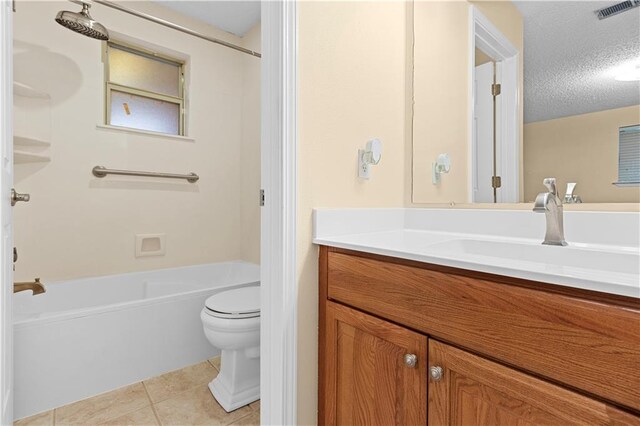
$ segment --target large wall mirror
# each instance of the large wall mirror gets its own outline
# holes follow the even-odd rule
[[[633,2],[599,1],[482,1],[452,2],[415,2],[413,8],[413,203],[512,203],[533,202],[537,194],[546,190],[541,181],[548,176],[557,178],[559,196],[567,203],[640,203],[640,10]]]

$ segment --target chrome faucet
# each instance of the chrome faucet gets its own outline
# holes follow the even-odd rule
[[[34,282],[22,282],[14,283],[14,293],[20,292],[22,291],[31,290],[33,295],[40,294],[46,292],[44,285],[40,282],[40,278],[35,278]]]
[[[543,244],[547,245],[566,246],[567,244],[564,238],[563,219],[563,209],[562,200],[557,196],[556,182],[556,178],[544,178],[543,183],[549,191],[537,195],[533,211],[540,213],[545,213],[546,221],[546,232]]]

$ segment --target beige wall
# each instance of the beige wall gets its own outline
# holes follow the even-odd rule
[[[299,125],[298,170],[298,277],[299,281],[298,310],[298,423],[307,425],[316,423],[317,403],[317,273],[317,248],[311,244],[312,207],[400,207],[404,205],[405,175],[405,121],[406,4],[397,2],[302,2],[298,6],[299,32]],[[380,164],[373,167],[371,179],[367,181],[357,178],[357,151],[373,136],[383,140],[383,155]]]
[[[617,180],[618,164],[618,128],[625,126],[640,124],[640,106],[627,107],[525,124],[524,129],[525,146],[524,144],[525,201],[533,201],[538,193],[543,191],[542,179],[552,176],[557,177],[561,194],[564,194],[567,182],[577,182],[576,192],[585,203],[599,203],[640,202],[640,187],[617,187],[611,184]]]
[[[255,170],[259,168],[259,157],[254,154],[259,145],[255,81],[248,83],[249,91],[245,94],[246,79],[257,78],[256,69],[248,69],[246,55],[95,4],[91,13],[111,30],[189,56],[188,135],[195,140],[191,141],[96,129],[103,121],[104,84],[100,42],[73,33],[57,25],[53,18],[59,10],[75,10],[77,6],[67,2],[19,2],[15,16],[15,78],[52,94],[50,104],[42,106],[17,99],[16,133],[43,137],[51,141],[49,163],[17,164],[15,168],[15,188],[32,195],[32,202],[14,208],[15,239],[20,255],[16,268],[16,279],[25,280],[38,276],[45,282],[55,280],[246,258],[257,261],[258,234],[254,208],[242,196],[247,191],[255,198]],[[121,177],[93,178],[91,170],[96,164],[114,168],[199,173],[200,180],[196,185],[180,181]],[[133,2],[131,7],[173,20],[235,43],[242,43],[241,39],[147,2]],[[134,235],[146,233],[166,233],[166,256],[134,258]],[[29,122],[20,121],[20,113],[31,107]],[[257,121],[249,125],[244,118]]]
[[[443,203],[468,201],[468,162],[470,129],[468,129],[470,68],[469,63],[469,8],[474,5],[510,40],[519,51],[523,53],[523,25],[521,15],[510,1],[463,1],[455,2],[427,1],[414,3],[414,30],[415,36],[414,79],[413,154],[413,203]],[[449,153],[452,164],[451,171],[443,176],[440,185],[433,185],[431,181],[431,164],[440,153]],[[523,79],[522,55],[520,55],[519,87],[521,88]],[[519,116],[522,123],[522,90],[518,90],[521,96]]]
[[[241,201],[241,239],[241,259],[256,263],[260,263],[260,219],[259,190],[261,186],[260,158],[260,101],[261,59],[244,54],[243,75],[242,126],[241,164],[239,168],[242,172],[240,193]],[[243,46],[254,51],[261,51],[261,28],[259,23],[243,37]]]

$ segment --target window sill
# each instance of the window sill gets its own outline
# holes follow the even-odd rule
[[[640,186],[640,182],[613,182],[613,186],[614,185],[618,187],[638,187]]]
[[[165,138],[183,141],[190,142],[195,142],[195,139],[190,137],[184,136],[174,135],[157,132],[143,130],[125,127],[97,124],[96,129],[103,130],[119,132],[142,135],[157,137]]]

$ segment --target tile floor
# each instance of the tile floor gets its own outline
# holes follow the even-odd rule
[[[122,388],[14,422],[14,426],[91,425],[145,426],[155,425],[260,425],[260,400],[227,414],[212,396],[207,385],[218,373],[221,360],[217,357],[210,360],[181,369]]]

